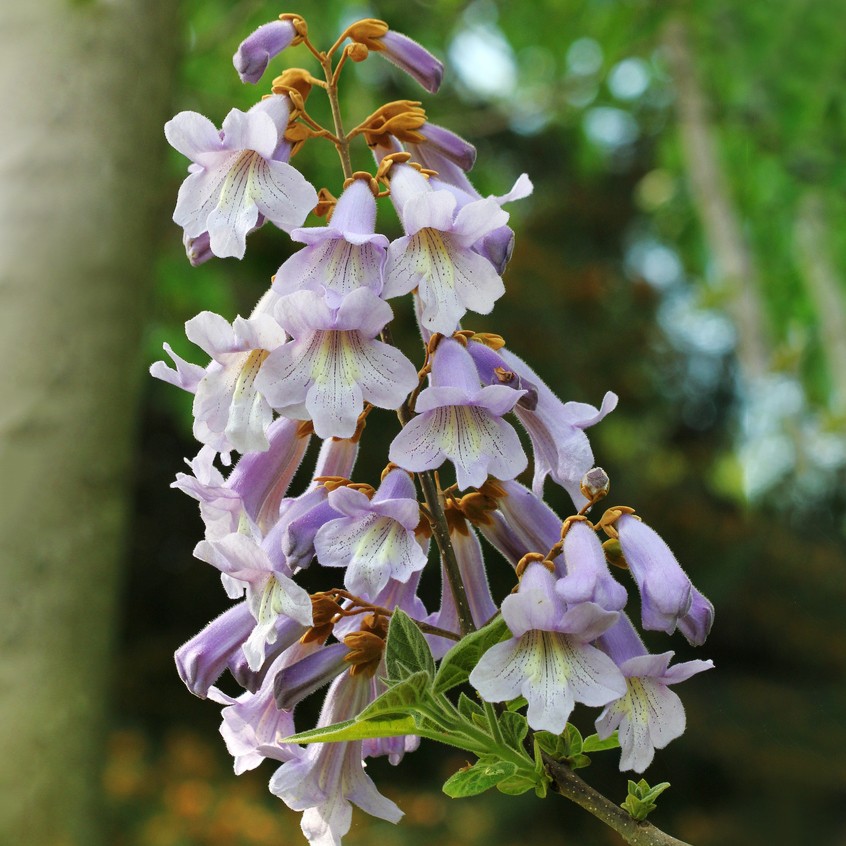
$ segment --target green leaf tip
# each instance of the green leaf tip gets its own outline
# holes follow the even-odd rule
[[[388,630],[385,656],[388,678],[393,681],[398,681],[418,672],[426,672],[431,679],[435,673],[435,663],[426,639],[414,621],[401,609],[397,609],[392,615]]]
[[[651,787],[645,779],[641,779],[638,783],[628,780],[628,794],[625,801],[621,805],[636,821],[643,821],[657,806],[654,800],[670,786],[670,782],[663,782]]]

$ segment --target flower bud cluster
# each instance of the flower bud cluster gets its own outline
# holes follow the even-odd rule
[[[269,221],[302,247],[280,266],[268,290],[247,318],[202,313],[186,323],[186,336],[211,358],[204,367],[186,362],[164,346],[176,366],[154,363],[152,374],[193,394],[194,434],[202,448],[174,485],[198,501],[206,532],[194,555],[218,570],[231,606],[175,653],[179,674],[191,692],[224,705],[221,731],[239,774],[268,758],[280,763],[269,789],[302,815],[302,830],[313,844],[338,843],[349,827],[351,803],[395,823],[402,811],[379,792],[363,768],[366,756],[387,755],[394,765],[420,741],[410,736],[300,746],[285,740],[295,732],[297,704],[328,684],[319,727],[354,718],[384,689],[387,618],[399,608],[421,626],[437,659],[472,625],[479,628],[500,611],[512,636],[484,653],[469,679],[488,703],[526,698],[530,728],[561,733],[576,702],[604,708],[595,725],[603,738],[619,728],[623,768],[643,771],[655,752],[684,731],[684,708],[669,686],[711,665],[700,660],[669,667],[671,652],[650,656],[623,610],[629,594],[609,572],[598,528],[619,542],[619,552],[640,592],[643,627],[671,633],[677,628],[696,645],[706,640],[714,608],[692,585],[662,540],[626,508],[613,509],[594,527],[584,515],[610,490],[608,476],[595,463],[586,432],[615,408],[618,398],[608,391],[598,407],[561,400],[498,336],[461,330],[465,313],[489,314],[505,290],[502,278],[514,241],[503,204],[532,193],[525,174],[503,197],[480,197],[466,175],[476,159],[472,146],[446,129],[429,124],[415,102],[388,103],[360,126],[376,158],[376,173],[347,173],[337,202],[325,188],[319,192],[290,164],[291,138],[332,137],[343,159],[352,133],[319,130],[305,112],[302,70],[276,76],[272,93],[246,112],[232,110],[219,130],[203,115],[183,111],[164,128],[169,142],[192,161],[174,211],[192,263],[245,254],[247,234]],[[443,68],[431,54],[381,21],[367,19],[349,27],[344,55],[359,61],[379,52],[431,92],[439,87]],[[302,17],[288,15],[261,27],[241,44],[233,62],[244,81],[257,83],[276,54],[310,38]],[[360,437],[373,407],[397,412],[402,425],[385,452],[389,463],[378,487],[353,479]],[[391,343],[392,299],[411,294],[424,344],[420,369]],[[491,595],[480,537],[490,543],[513,569],[518,587],[501,602]],[[417,594],[434,536],[442,557],[440,607],[429,612]],[[563,522],[541,499],[547,475],[570,494],[577,514]],[[393,242],[377,230],[377,201],[388,193],[405,231]],[[311,481],[299,494],[289,488],[302,461],[311,461]],[[341,65],[311,48],[325,69],[331,98]],[[340,582],[332,591],[315,591],[315,570],[324,568]],[[245,692],[233,698],[215,685],[227,669]],[[303,226],[317,199],[329,215],[325,225]],[[415,478],[437,487],[437,497],[419,498]],[[531,491],[516,481],[532,461],[534,479]],[[513,422],[525,428],[532,448],[527,456]],[[456,480],[442,489],[435,470]],[[308,455],[313,440],[321,441],[315,459]]]

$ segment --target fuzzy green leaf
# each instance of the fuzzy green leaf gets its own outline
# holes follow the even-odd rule
[[[366,707],[357,719],[366,719],[391,714],[402,714],[411,712],[426,699],[432,683],[431,677],[426,671],[419,671],[392,686]]]
[[[517,774],[502,781],[495,785],[497,790],[504,794],[511,795],[520,795],[533,789],[536,789],[538,782],[528,776],[521,774]]]
[[[484,627],[466,636],[448,651],[441,661],[435,679],[435,693],[441,693],[467,681],[471,672],[483,654],[492,646],[508,637],[510,633],[503,619],[500,617]]]
[[[528,733],[528,724],[525,716],[516,712],[506,711],[499,716],[499,723],[501,732],[506,743],[512,748],[518,751],[523,751],[523,741]]]
[[[495,756],[485,755],[471,766],[461,769],[447,780],[443,786],[443,792],[452,798],[461,798],[480,794],[508,779],[517,771],[517,765],[513,763],[499,760]]]
[[[584,739],[582,749],[582,753],[590,753],[619,748],[620,746],[618,736],[618,732],[614,731],[606,740],[601,740],[597,734],[591,735]]]
[[[666,781],[651,788],[644,778],[637,783],[628,780],[628,795],[621,805],[635,820],[642,821],[657,807],[654,800],[671,785]]]
[[[388,677],[392,681],[401,680],[415,673],[424,672],[431,678],[435,672],[435,663],[427,642],[419,628],[405,612],[398,608],[392,615],[388,631],[385,655]]]
[[[483,707],[462,692],[459,697],[457,707],[459,712],[465,719],[470,720],[474,714],[483,716]]]
[[[296,734],[284,739],[283,743],[302,743],[351,741],[382,737],[391,737],[415,733],[415,723],[413,717],[407,716],[381,716],[366,720],[350,720]]]

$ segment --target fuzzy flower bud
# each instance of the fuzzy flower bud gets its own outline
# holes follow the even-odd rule
[[[233,64],[240,77],[242,82],[256,84],[264,73],[270,60],[290,46],[298,34],[291,20],[276,20],[261,26],[243,41],[233,57]]]

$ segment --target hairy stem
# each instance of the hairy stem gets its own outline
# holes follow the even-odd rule
[[[420,481],[426,506],[431,519],[432,532],[439,550],[445,571],[456,606],[459,625],[462,636],[476,630],[456,556],[450,539],[448,525],[444,511],[443,499],[432,471],[424,471],[417,474]],[[405,426],[412,417],[407,401],[396,411],[401,424]],[[383,343],[394,345],[390,329],[387,324],[383,329],[380,336]]]
[[[338,95],[338,91],[330,57],[325,55],[321,60],[327,84],[327,93],[329,100],[337,139],[336,145],[345,179],[350,179],[353,173],[349,151],[349,142],[344,131]]]
[[[690,846],[690,844],[669,835],[648,822],[640,822],[633,819],[628,812],[586,783],[565,764],[555,761],[544,754],[546,768],[553,780],[552,790],[579,805],[616,832],[631,846]]]

